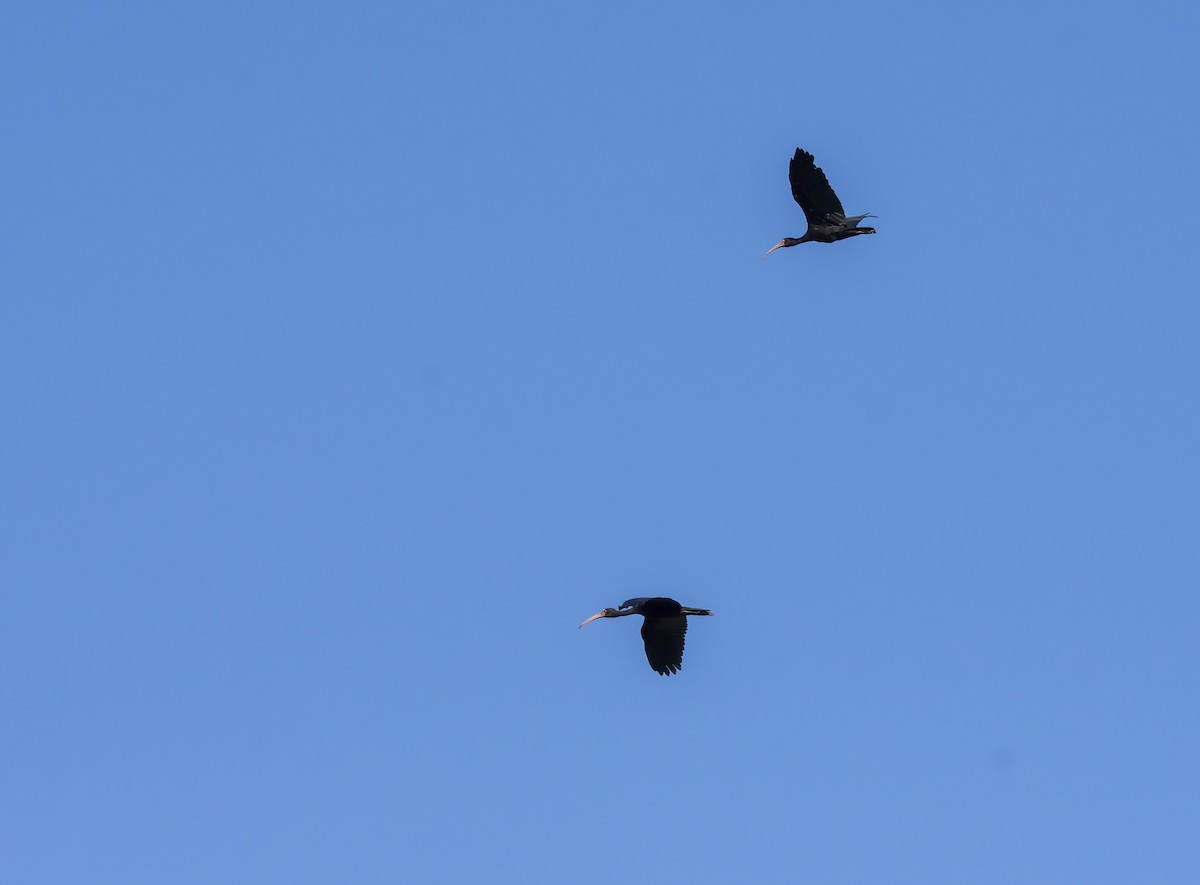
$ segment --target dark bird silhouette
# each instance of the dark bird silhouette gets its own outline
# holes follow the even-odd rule
[[[789,178],[793,196],[805,214],[808,224],[808,231],[800,238],[785,238],[765,253],[763,257],[782,247],[789,247],[808,242],[830,243],[862,234],[875,234],[874,228],[857,226],[860,221],[873,215],[846,216],[840,201],[830,185],[822,169],[815,166],[813,155],[797,147],[789,168]]]
[[[654,598],[634,598],[622,603],[618,609],[608,608],[590,617],[579,625],[580,629],[589,622],[602,618],[617,618],[629,615],[641,614],[645,618],[641,630],[647,658],[652,669],[661,675],[670,675],[681,670],[688,615],[707,616],[712,615],[713,611],[686,607],[671,598],[658,597]]]

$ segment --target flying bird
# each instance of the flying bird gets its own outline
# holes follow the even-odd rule
[[[806,242],[830,243],[858,235],[875,233],[874,227],[858,227],[859,222],[874,215],[846,216],[840,201],[830,185],[822,169],[815,166],[813,155],[797,147],[789,168],[789,178],[793,196],[805,214],[808,224],[807,232],[800,238],[786,237],[764,254],[764,258],[778,248],[794,246]]]
[[[707,616],[714,614],[709,610],[685,607],[673,599],[662,597],[649,598],[636,598],[625,601],[618,609],[607,608],[584,621],[579,627],[601,618],[615,618],[638,614],[645,618],[640,632],[644,642],[646,655],[651,668],[661,675],[670,675],[681,670],[688,615]]]

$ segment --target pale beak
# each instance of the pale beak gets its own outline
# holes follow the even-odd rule
[[[605,612],[601,611],[582,622],[577,629],[581,629],[586,624],[598,619],[605,617]]]
[[[772,252],[779,248],[784,247],[784,243],[781,239],[781,241],[770,249],[765,253],[763,254],[762,258],[764,258]]]

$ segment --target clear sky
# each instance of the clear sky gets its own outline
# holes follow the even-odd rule
[[[4,120],[0,346],[3,476],[0,533],[0,880],[9,883],[714,883],[1192,885],[1200,880],[1200,293],[1196,277],[1198,12],[1195,3],[917,3],[23,3],[0,13]],[[813,151],[850,213],[876,212],[877,236],[760,254],[805,225],[785,178],[794,147]],[[662,679],[645,664],[635,618],[575,626],[600,608],[650,594],[717,612],[692,624],[683,673]]]

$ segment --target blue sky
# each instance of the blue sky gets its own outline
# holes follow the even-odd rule
[[[30,4],[3,12],[4,147],[0,329],[4,477],[0,553],[0,823],[4,882],[821,883],[1194,883],[1199,875],[1200,320],[1192,213],[1200,202],[1195,8],[1192,4],[866,4]],[[876,212],[879,236],[760,254],[805,227],[785,180],[794,147],[812,150],[850,212]],[[600,607],[659,593],[717,613],[692,624],[683,673],[666,680],[648,670],[633,619],[574,627]]]

